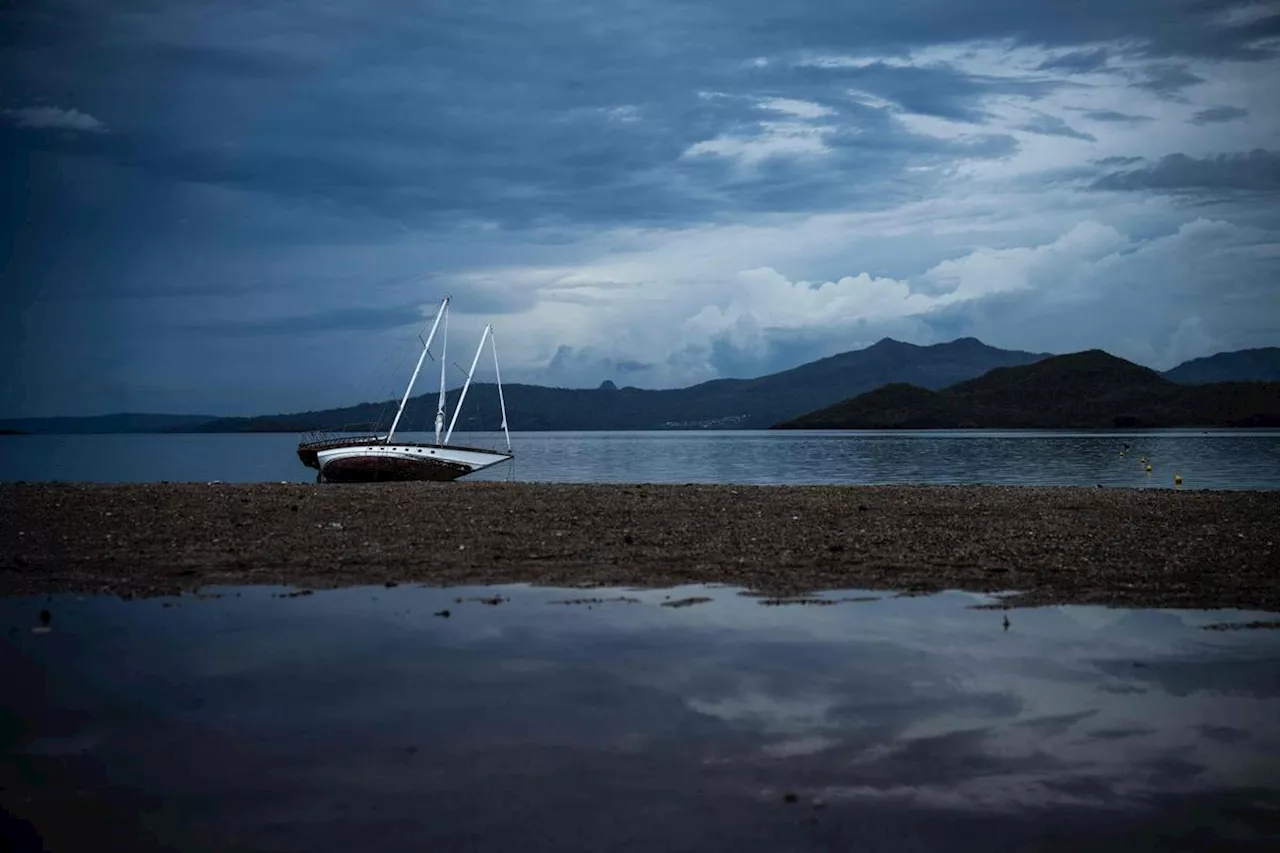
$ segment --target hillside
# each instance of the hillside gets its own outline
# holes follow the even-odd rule
[[[1176,384],[1156,372],[1098,350],[1048,358],[1030,365],[996,369],[978,378],[961,382],[939,391],[901,386],[884,387],[778,424],[777,428],[804,429],[964,428],[1080,428],[1218,426],[1280,426],[1280,383],[1237,382],[1190,386]]]
[[[1166,379],[1183,384],[1204,384],[1218,382],[1259,381],[1280,381],[1280,347],[1261,348],[1219,353],[1212,356],[1192,360],[1179,365],[1163,374]]]
[[[941,390],[1005,367],[1019,367],[1044,360],[1048,355],[997,349],[970,337],[923,347],[887,339],[864,349],[846,352],[761,378],[716,380],[681,389],[661,390],[618,388],[609,380],[596,389],[569,389],[517,384],[505,387],[512,428],[520,430],[587,430],[764,428],[886,386],[910,385],[919,390]],[[335,409],[238,418],[153,414],[121,414],[87,417],[0,419],[0,433],[239,432],[295,432],[375,422],[387,426],[397,401],[388,400]],[[1161,375],[1130,364],[1142,384],[1161,378],[1192,386],[1201,382],[1246,381],[1241,389],[1211,392],[1209,406],[1250,406],[1238,401],[1258,392],[1247,381],[1277,377],[1280,347],[1229,352],[1188,362]],[[856,411],[861,423],[965,422],[977,415],[950,399],[926,403],[899,389],[891,406],[864,400]],[[499,422],[493,385],[477,384],[469,395],[460,429],[493,429]],[[435,394],[428,393],[409,401],[405,429],[430,430],[434,418]],[[994,387],[980,393],[994,396],[984,404],[999,409],[1004,405]],[[1014,386],[1005,394],[1017,408],[1021,392]],[[1151,384],[1149,392],[1169,393],[1165,386]],[[451,408],[456,400],[457,390],[449,394]]]
[[[888,383],[909,383],[926,388],[941,388],[1000,366],[1026,364],[1046,357],[1042,354],[1000,350],[970,338],[929,346],[918,346],[887,339],[865,349],[847,352],[761,378],[716,380],[682,389],[654,390],[615,387],[610,381],[595,389],[568,389],[518,384],[504,386],[509,424],[515,430],[611,430],[705,428],[760,428]],[[374,423],[389,424],[396,402],[382,401],[345,408],[249,418],[217,419],[199,427],[200,431],[219,432],[264,431],[300,431]],[[500,422],[494,385],[475,384],[470,391],[458,429],[494,429]],[[430,393],[410,399],[401,429],[430,431],[434,420],[436,394]],[[456,404],[456,390],[449,393],[450,410]]]

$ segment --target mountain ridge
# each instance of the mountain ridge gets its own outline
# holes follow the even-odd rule
[[[769,427],[886,387],[903,398],[896,404],[909,402],[897,384],[934,391],[976,379],[993,370],[1014,368],[1054,357],[1050,354],[998,349],[968,335],[942,344],[920,345],[885,337],[862,349],[846,351],[760,377],[716,379],[679,389],[645,389],[618,385],[606,378],[597,388],[564,388],[516,383],[503,386],[508,396],[509,423],[517,430],[749,428]],[[239,417],[124,413],[85,417],[25,418],[0,419],[0,433],[245,432],[298,432],[380,421],[385,429],[398,398],[320,410]],[[1237,370],[1249,375],[1268,370],[1274,358],[1280,372],[1280,346],[1229,352],[1189,361],[1162,373],[1127,362],[1148,375],[1193,386],[1209,363],[1215,376]],[[499,421],[493,384],[480,382],[472,387],[458,428],[495,428]],[[436,391],[411,398],[401,428],[407,431],[432,430]],[[453,388],[448,395],[450,407],[456,404],[458,390]]]
[[[1229,426],[1280,426],[1280,382],[1230,382],[1187,385],[1176,383],[1155,371],[1096,349],[1052,357],[1027,365],[994,369],[986,374],[936,391],[903,384],[885,386],[775,425],[781,429],[1056,428],[1131,428]]]
[[[1280,381],[1280,347],[1262,347],[1250,349],[1222,352],[1209,356],[1186,361],[1163,374],[1167,379],[1184,384],[1200,384],[1225,381]]]
[[[1048,354],[997,349],[972,339],[921,346],[885,339],[863,349],[840,353],[760,377],[715,379],[684,388],[655,390],[603,385],[594,389],[571,389],[521,384],[503,384],[509,424],[520,430],[639,430],[695,428],[766,428],[779,421],[893,381],[910,381],[936,389],[999,366],[1030,363]],[[200,427],[198,431],[301,431],[373,422],[392,400],[314,412],[215,421]],[[496,426],[501,420],[492,383],[472,385],[460,427],[466,422]],[[431,431],[436,405],[435,392],[410,398],[400,429]],[[457,390],[448,392],[450,409],[456,404]]]

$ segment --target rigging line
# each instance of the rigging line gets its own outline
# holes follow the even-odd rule
[[[387,413],[388,407],[394,402],[395,391],[386,392],[382,390],[385,386],[389,386],[393,375],[401,373],[406,358],[410,351],[406,342],[399,347],[386,355],[378,367],[370,391],[366,396],[372,396],[375,400],[385,393],[386,397],[377,411],[377,415],[371,430],[376,433]],[[394,370],[390,369],[390,363],[394,355],[396,364]]]
[[[367,390],[376,380],[377,375],[381,374],[393,355],[387,352],[373,368],[366,369],[362,381],[352,382],[352,390],[359,394],[362,388],[366,392],[360,395],[368,398]],[[354,422],[335,425],[335,429],[344,430],[354,427]]]
[[[389,385],[393,370],[391,365],[394,358],[394,372],[399,373],[409,348],[402,343],[400,347],[389,349],[377,366],[372,380],[373,384],[369,391],[373,394],[381,394],[383,387]]]
[[[409,343],[410,339],[407,335],[402,338],[403,343],[399,349],[394,371],[387,371],[382,375],[378,389],[374,392],[378,396],[386,396],[379,411],[377,425],[381,423],[391,408],[398,408],[400,392],[398,385],[402,378],[406,364],[406,360],[411,358],[416,351],[427,343],[420,331],[413,336],[416,346]],[[434,362],[437,358],[427,349],[426,354]],[[385,392],[381,390],[384,385],[388,388]]]

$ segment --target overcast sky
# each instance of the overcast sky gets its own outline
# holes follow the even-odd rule
[[[673,387],[722,376],[755,376],[892,337],[922,345],[972,335],[998,347],[1064,352],[1096,347],[1159,369],[1212,352],[1280,343],[1280,4],[1199,0],[909,0],[504,0],[226,3],[140,0],[47,0],[4,4],[0,27],[0,416],[152,411],[246,414],[321,408],[399,394],[412,363],[412,345],[444,293],[455,296],[450,355],[465,361],[483,323],[494,322],[506,380],[577,386]]]

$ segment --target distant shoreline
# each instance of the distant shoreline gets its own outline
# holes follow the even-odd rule
[[[1280,433],[1280,426],[1244,424],[1235,425],[1205,424],[1201,425],[1156,426],[1071,426],[1041,427],[956,427],[932,426],[851,428],[823,427],[802,428],[794,427],[681,427],[562,429],[513,429],[511,434],[570,433],[656,433],[697,432],[768,432],[782,435],[813,432],[879,433],[892,434],[912,432],[1070,432],[1093,433],[1140,433],[1182,431],[1244,432],[1259,431]],[[209,430],[73,431],[68,432],[0,430],[0,436],[69,436],[136,435],[160,436],[237,435],[300,435],[313,430],[279,429],[213,431]],[[413,429],[400,428],[397,433],[431,433],[433,428]],[[497,430],[470,430],[470,432],[497,432]],[[324,430],[336,433],[340,430]]]
[[[293,484],[0,484],[0,596],[68,591],[142,595],[170,593],[212,585],[280,584],[311,588],[409,582],[437,585],[528,583],[564,586],[669,586],[686,583],[721,583],[779,596],[833,589],[1019,591],[1011,605],[1069,603],[1198,608],[1227,607],[1280,611],[1280,533],[1280,492],[1135,490],[1069,487],[918,486],[567,485],[480,483],[323,486]]]
[[[863,426],[874,428],[1144,428],[1279,427],[1280,347],[1243,350],[1188,362],[1161,373],[1098,350],[1061,355],[997,349],[969,337],[922,347],[886,338],[875,344],[755,378],[721,378],[681,388],[651,389],[617,386],[609,380],[594,388],[569,388],[512,383],[505,386],[505,414],[498,412],[496,395],[480,394],[487,402],[467,420],[496,427],[503,421],[528,431],[584,431],[790,428],[815,417],[824,423],[802,423],[800,427]],[[386,425],[399,397],[326,409],[239,416],[126,412],[88,416],[0,418],[0,428],[47,434],[168,433],[293,433]],[[409,398],[401,424],[433,424],[438,397],[428,394]],[[460,388],[446,392],[446,409],[456,410]],[[493,385],[478,382],[474,392]]]

